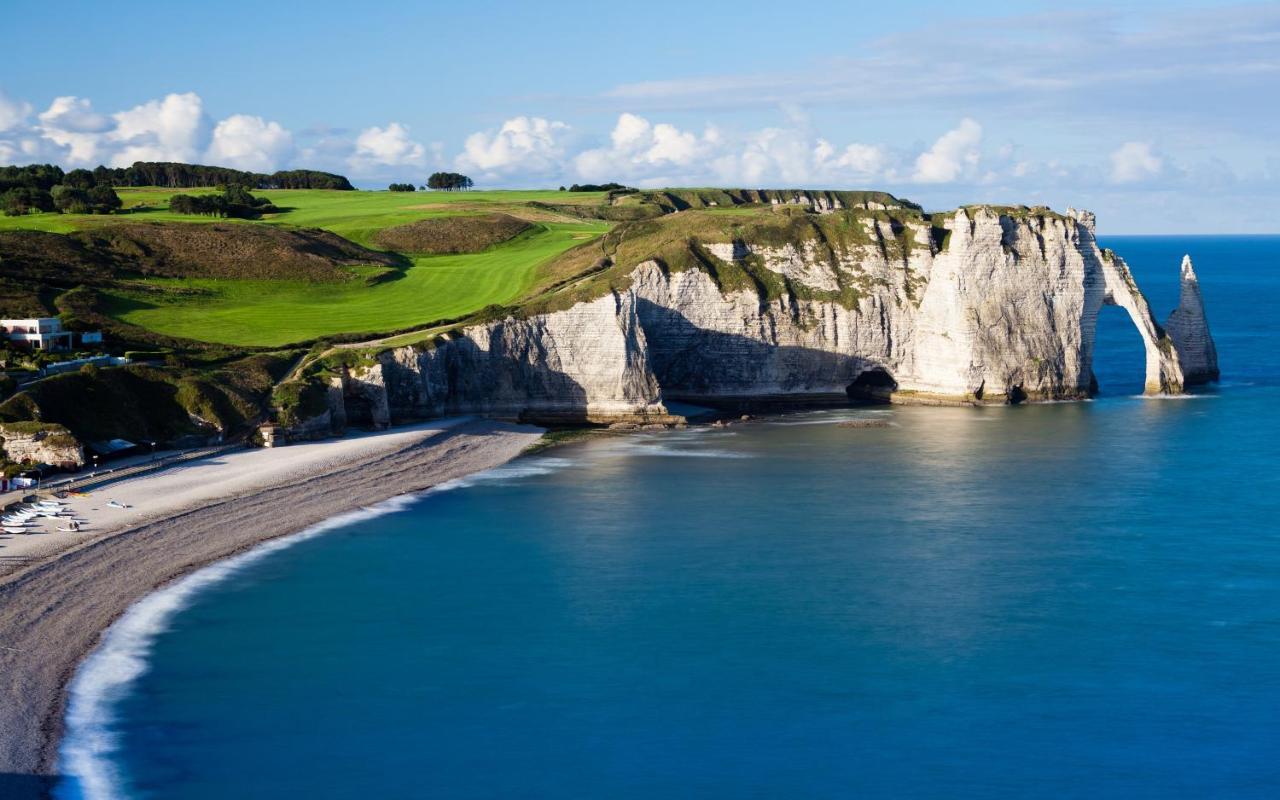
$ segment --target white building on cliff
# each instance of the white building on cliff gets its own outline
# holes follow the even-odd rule
[[[13,345],[35,350],[56,351],[69,350],[77,344],[92,345],[102,344],[102,336],[100,332],[83,332],[78,334],[63,328],[60,319],[54,318],[6,319],[0,320],[0,330]]]

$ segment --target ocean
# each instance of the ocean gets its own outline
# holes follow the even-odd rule
[[[1221,384],[1186,399],[1142,399],[1142,345],[1121,309],[1103,309],[1095,367],[1102,394],[1092,402],[978,409],[885,407],[793,413],[720,428],[637,435],[566,445],[452,485],[351,515],[195,574],[134,607],[76,679],[63,751],[60,797],[188,798],[1087,798],[1266,797],[1280,796],[1280,346],[1280,237],[1104,237],[1128,261],[1161,319],[1177,304],[1179,258],[1190,252],[1200,277],[1224,375]],[[839,427],[852,417],[888,420],[886,428]]]

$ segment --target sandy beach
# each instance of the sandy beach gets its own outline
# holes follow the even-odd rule
[[[101,632],[136,600],[181,575],[275,537],[295,532],[342,512],[493,467],[512,459],[541,436],[540,429],[485,420],[448,420],[338,440],[294,445],[280,449],[239,451],[106,486],[68,502],[78,517],[89,521],[84,532],[12,536],[2,541],[4,553],[36,556],[36,561],[0,577],[0,795],[7,799],[44,797],[53,784],[68,682],[78,664],[98,642]],[[127,508],[107,506],[111,499]]]

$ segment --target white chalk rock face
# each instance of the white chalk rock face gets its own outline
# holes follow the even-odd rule
[[[692,266],[675,271],[652,259],[639,264],[626,276],[630,286],[557,312],[470,326],[429,348],[405,347],[382,351],[372,365],[350,369],[330,390],[332,424],[368,424],[449,414],[480,413],[542,421],[670,422],[663,399],[710,402],[733,400],[844,401],[851,397],[918,403],[996,403],[1087,398],[1094,390],[1093,355],[1098,313],[1105,304],[1124,308],[1144,343],[1146,393],[1181,393],[1187,384],[1217,379],[1217,359],[1191,261],[1183,263],[1181,302],[1165,329],[1158,325],[1123,259],[1096,245],[1093,214],[1072,210],[1065,216],[1043,210],[960,209],[943,220],[850,218],[866,235],[847,235],[846,243],[698,241],[701,251],[731,271],[750,261],[775,276],[775,285],[722,290],[716,270]]]
[[[343,416],[345,423],[379,425],[392,420],[474,413],[548,421],[637,422],[663,422],[669,419],[653,374],[648,365],[644,331],[638,324],[633,293],[615,293],[554,313],[472,326],[431,348],[400,347],[379,353],[376,364],[349,371],[342,380]]]
[[[1179,306],[1171,313],[1165,327],[1175,346],[1187,385],[1201,384],[1218,380],[1219,374],[1216,348],[1209,330],[1199,283],[1190,256],[1186,255],[1182,262]]]
[[[897,385],[892,398],[902,402],[997,402],[1085,398],[1093,387],[1092,357],[1098,312],[1104,304],[1124,307],[1142,337],[1147,356],[1145,382],[1148,393],[1181,392],[1185,378],[1172,342],[1164,335],[1122,259],[1099,250],[1093,235],[1093,215],[1079,211],[1076,218],[1049,214],[1012,216],[981,208],[959,212],[946,223],[951,239],[941,252],[932,246],[927,227],[905,231],[913,244],[905,254],[870,246],[842,254],[834,265],[809,246],[766,248],[747,242],[709,244],[706,251],[723,260],[761,254],[766,267],[812,289],[833,290],[839,278],[863,287],[853,305],[787,296],[763,303],[753,290],[722,294],[710,276],[696,269],[667,274],[654,262],[641,263],[632,276],[654,371],[665,395],[689,400],[804,395],[843,395],[861,379],[874,379],[873,387]],[[881,243],[893,235],[886,229],[877,232]]]

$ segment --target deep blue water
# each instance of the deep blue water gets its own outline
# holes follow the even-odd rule
[[[727,429],[648,435],[569,446],[515,464],[470,486],[432,494],[399,511],[347,525],[256,561],[200,592],[153,643],[148,670],[113,708],[118,750],[102,756],[129,798],[187,798],[742,798],[1275,797],[1280,794],[1280,487],[1276,469],[1280,422],[1280,237],[1114,238],[1162,319],[1176,303],[1179,257],[1189,251],[1197,263],[1225,377],[1220,387],[1192,400],[1143,400],[1141,345],[1119,308],[1104,314],[1096,364],[1103,395],[1091,403],[983,409],[900,408],[799,414]],[[892,429],[847,429],[831,422],[872,413],[893,420]]]

